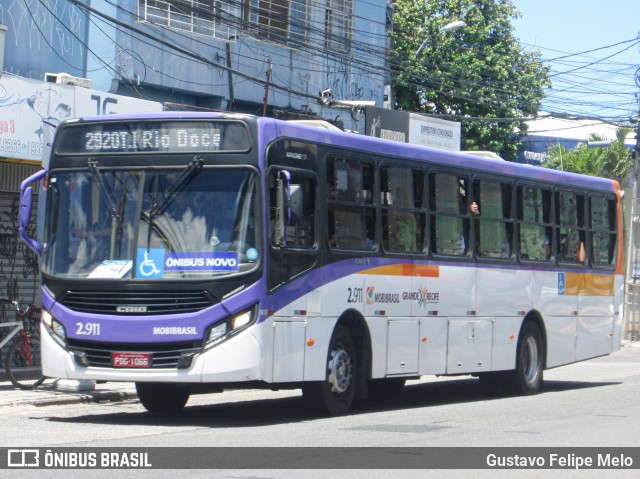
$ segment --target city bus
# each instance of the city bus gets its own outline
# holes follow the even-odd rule
[[[345,415],[355,401],[383,391],[398,392],[407,382],[425,376],[469,375],[479,378],[480,386],[533,395],[542,388],[544,370],[615,352],[621,347],[623,278],[621,189],[615,181],[381,139],[298,123],[231,113],[165,112],[91,117],[66,121],[57,128],[48,165],[23,183],[18,227],[24,241],[41,256],[42,306],[41,336],[43,372],[46,376],[82,380],[134,382],[142,406],[153,412],[179,412],[193,393],[237,388],[300,389],[310,409],[328,415]],[[26,235],[35,182],[42,183],[46,196],[44,230],[40,239]]]

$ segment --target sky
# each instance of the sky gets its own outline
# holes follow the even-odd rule
[[[603,2],[588,2],[584,0],[511,0],[523,17],[513,21],[515,35],[526,50],[540,50],[543,61],[551,66],[552,89],[547,91],[547,97],[543,102],[543,110],[575,116],[602,119],[607,121],[628,123],[630,118],[636,118],[639,110],[637,97],[640,93],[640,86],[635,83],[636,72],[640,69],[640,0],[607,0]]]

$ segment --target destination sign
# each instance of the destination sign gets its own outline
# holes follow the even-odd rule
[[[250,149],[251,143],[248,130],[244,124],[236,121],[172,121],[158,122],[111,122],[67,125],[59,131],[55,149],[58,154],[100,154],[153,152],[174,153],[245,151]]]

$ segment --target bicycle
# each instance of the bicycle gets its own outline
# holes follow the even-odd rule
[[[0,304],[10,304],[15,306],[17,321],[13,322],[0,323],[0,327],[14,327],[0,343],[0,349],[15,336],[18,337],[9,348],[6,357],[5,367],[8,378],[15,387],[25,390],[33,389],[42,384],[45,378],[42,374],[41,364],[39,334],[39,324],[41,309],[34,306],[29,306],[23,309],[18,301],[11,300],[7,297],[0,296]]]

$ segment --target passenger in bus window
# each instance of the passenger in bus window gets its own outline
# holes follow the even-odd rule
[[[585,263],[586,261],[586,252],[583,241],[580,241],[576,252],[576,261],[580,263]]]
[[[544,243],[545,256],[546,260],[551,260],[552,258],[552,249],[550,236],[547,232],[547,234],[545,234]]]

